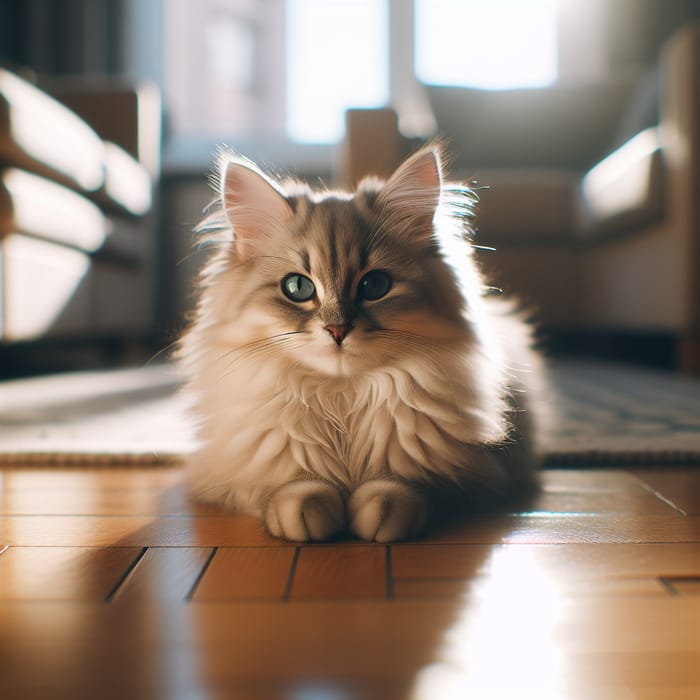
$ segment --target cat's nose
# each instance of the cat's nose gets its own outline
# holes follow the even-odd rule
[[[326,330],[333,338],[335,342],[339,345],[341,345],[344,339],[353,327],[352,324],[336,325],[331,324],[324,326],[324,330]]]

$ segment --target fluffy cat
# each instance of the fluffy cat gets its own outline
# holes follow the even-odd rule
[[[197,496],[262,517],[272,535],[298,541],[323,541],[347,530],[368,541],[386,542],[417,536],[446,502],[464,504],[517,491],[534,483],[537,462],[533,429],[540,361],[531,347],[530,329],[500,300],[488,296],[474,260],[470,234],[477,199],[469,188],[443,182],[440,147],[430,145],[410,157],[385,183],[369,177],[352,193],[316,192],[298,182],[276,182],[245,159],[230,154],[220,159],[220,212],[202,226],[216,246],[202,275],[197,316],[182,340],[181,349],[200,445],[188,464],[189,482]]]

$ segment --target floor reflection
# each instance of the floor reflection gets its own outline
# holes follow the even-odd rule
[[[482,569],[484,574],[467,583],[454,623],[446,632],[438,653],[438,660],[418,673],[412,696],[413,700],[444,699],[475,697],[481,700],[515,697],[559,700],[566,695],[563,686],[563,658],[556,639],[557,629],[561,622],[564,603],[556,579],[537,562],[531,550],[513,546],[494,546]]]

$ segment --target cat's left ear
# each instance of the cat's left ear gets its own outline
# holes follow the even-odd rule
[[[388,180],[379,194],[377,202],[391,229],[403,235],[409,234],[415,238],[429,238],[432,234],[432,224],[440,199],[442,176],[439,151],[437,147],[428,147],[419,151],[405,161]]]
[[[281,231],[293,212],[281,188],[269,178],[252,162],[242,158],[228,158],[221,163],[221,196],[226,216],[233,229],[234,245],[238,257],[243,260],[251,256],[257,247],[262,248],[276,232]]]

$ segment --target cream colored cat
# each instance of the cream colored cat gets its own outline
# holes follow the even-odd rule
[[[509,495],[533,482],[536,464],[531,396],[539,379],[540,359],[531,349],[530,332],[500,300],[487,297],[473,257],[470,236],[476,198],[468,188],[443,183],[439,148],[429,146],[409,158],[386,183],[367,178],[354,193],[314,192],[299,183],[277,183],[244,158],[226,156],[220,163],[221,215],[202,227],[218,245],[201,278],[201,295],[196,318],[180,347],[200,443],[187,468],[196,495],[262,517],[272,535],[299,541],[326,540],[348,529],[361,538],[383,542],[417,536],[446,502],[471,505],[496,494]]]

